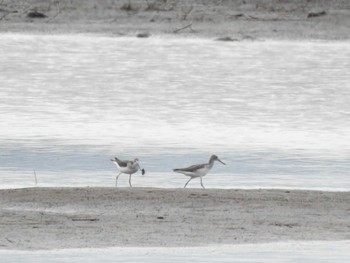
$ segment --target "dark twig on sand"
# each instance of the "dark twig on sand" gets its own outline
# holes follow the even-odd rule
[[[14,243],[14,241],[10,240],[12,239],[6,238],[6,240],[10,243]]]
[[[326,15],[326,12],[324,11],[320,11],[322,12],[312,12],[307,15],[307,18],[312,18]]]
[[[177,33],[181,31],[182,30],[189,28],[191,31],[192,32],[194,33],[195,32],[192,28],[192,21],[191,23],[181,28],[174,30],[173,33]]]
[[[99,221],[99,219],[97,218],[72,218],[72,221],[91,221],[91,222],[95,221]]]
[[[50,22],[54,20],[57,16],[61,14],[63,7],[62,9],[62,5],[63,5],[61,1],[59,1],[55,4],[57,4],[58,9],[55,15],[48,20],[47,22]]]
[[[187,20],[187,18],[194,8],[192,4],[191,7],[190,5],[187,9],[186,6],[180,9],[182,9],[182,20]]]

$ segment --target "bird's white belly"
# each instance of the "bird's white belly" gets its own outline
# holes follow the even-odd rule
[[[119,167],[118,165],[118,168],[121,173],[132,174],[136,172],[137,172],[138,169],[134,167]]]
[[[195,177],[202,177],[206,175],[208,173],[209,169],[207,168],[202,168],[195,171],[191,172],[182,172],[186,175],[194,178]]]

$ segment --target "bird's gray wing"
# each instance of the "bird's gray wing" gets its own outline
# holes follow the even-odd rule
[[[196,164],[198,165],[194,165],[184,168],[174,169],[174,171],[182,171],[189,172],[193,172],[204,167],[206,165],[204,164]]]
[[[121,160],[116,157],[115,158],[116,163],[117,162],[120,167],[127,167],[127,165],[128,161]]]

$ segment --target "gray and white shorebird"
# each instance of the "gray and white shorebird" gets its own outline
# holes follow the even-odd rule
[[[225,165],[225,163],[220,160],[216,155],[212,155],[210,158],[208,163],[202,164],[193,165],[186,168],[173,169],[174,172],[181,173],[187,176],[190,176],[190,178],[186,183],[184,187],[185,189],[187,185],[193,178],[195,178],[199,177],[200,179],[201,185],[203,188],[204,189],[205,188],[202,181],[202,177],[206,175],[211,169],[213,166],[215,161],[218,161]]]
[[[125,160],[121,160],[116,157],[113,159],[110,160],[118,167],[119,173],[116,177],[116,185],[117,187],[117,182],[119,177],[122,173],[129,174],[129,183],[130,187],[132,187],[131,182],[131,175],[135,173],[139,170],[141,170],[143,176],[145,174],[145,170],[140,168],[139,161],[137,158],[133,161]]]

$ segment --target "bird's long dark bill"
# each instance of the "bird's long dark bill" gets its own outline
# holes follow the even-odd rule
[[[225,165],[226,165],[224,162],[219,159],[217,159],[218,161]]]

